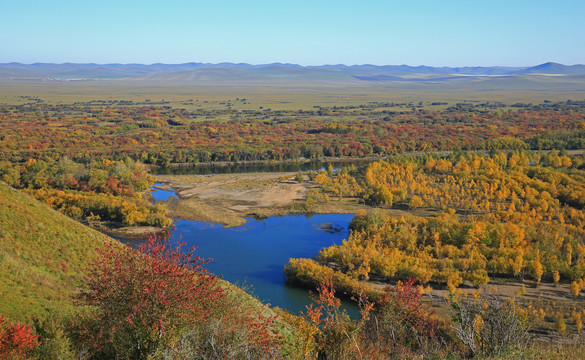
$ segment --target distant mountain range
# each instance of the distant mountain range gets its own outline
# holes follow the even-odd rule
[[[255,65],[240,63],[221,63],[217,64],[201,63],[167,64],[85,64],[67,63],[59,64],[45,63],[25,64],[12,62],[0,64],[0,80],[60,80],[64,81],[108,79],[120,79],[176,81],[220,82],[239,81],[249,82],[271,80],[339,82],[437,82],[454,81],[471,77],[519,78],[542,75],[585,75],[585,65],[574,65],[570,66],[551,62],[532,67],[443,67],[392,65],[379,66],[375,65],[342,65],[302,66],[294,64],[278,63]]]

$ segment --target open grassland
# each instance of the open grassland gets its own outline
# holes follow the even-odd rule
[[[225,109],[227,102],[231,102],[230,108],[241,110],[256,110],[261,107],[276,110],[309,110],[315,107],[354,106],[371,102],[423,102],[427,109],[437,110],[445,105],[432,105],[432,103],[445,102],[449,105],[464,102],[498,101],[506,104],[523,103],[539,103],[546,99],[552,101],[581,100],[585,99],[585,76],[533,76],[519,79],[489,78],[462,80],[446,83],[373,82],[364,84],[325,82],[233,82],[227,81],[216,83],[207,81],[119,80],[75,81],[0,81],[0,104],[21,104],[29,102],[31,98],[21,98],[24,96],[41,99],[50,104],[68,104],[98,100],[103,101],[118,100],[157,103],[184,109]]]

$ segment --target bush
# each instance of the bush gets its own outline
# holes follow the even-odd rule
[[[362,359],[431,358],[445,358],[448,352],[449,339],[427,307],[422,304],[421,297],[412,279],[405,283],[400,283],[394,288],[387,287],[383,296],[372,304],[361,292],[357,297],[361,310],[361,319],[351,320],[347,314],[340,309],[340,301],[336,297],[330,278],[318,287],[318,297],[313,298],[314,304],[308,306],[305,315],[306,322],[311,325],[306,332],[314,337],[319,359]],[[310,352],[309,346],[306,359],[316,354]],[[311,329],[317,327],[317,332]]]
[[[405,352],[421,355],[426,358],[432,355],[437,355],[446,340],[444,332],[440,329],[439,324],[434,318],[434,313],[422,303],[422,294],[418,291],[413,278],[403,283],[399,282],[395,288],[386,287],[383,295],[375,302],[369,318],[366,322],[363,336],[369,343],[369,347],[384,354],[399,356]]]
[[[150,236],[145,243],[141,244],[138,252],[126,246],[118,247],[107,247],[101,250],[97,261],[90,270],[86,280],[89,290],[81,293],[81,300],[86,304],[95,307],[94,322],[89,319],[82,322],[81,337],[86,334],[87,346],[102,358],[114,357],[119,358],[144,359],[162,350],[179,337],[182,332],[205,320],[208,316],[207,304],[212,303],[223,295],[213,276],[209,275],[202,267],[206,262],[193,254],[194,248],[184,253],[181,249],[183,243],[179,242],[173,247],[166,241],[156,236]]]
[[[9,359],[13,360],[22,359],[27,359],[29,354],[38,346],[38,335],[32,334],[32,327],[18,323],[10,324],[8,320],[0,313],[0,359]]]
[[[532,324],[530,317],[511,300],[495,294],[483,294],[476,300],[467,299],[453,304],[453,321],[452,328],[456,336],[467,348],[472,355],[481,352],[490,355],[499,355],[513,348],[525,348],[531,338],[530,331]]]
[[[224,292],[224,297],[218,299],[208,306],[210,312],[206,321],[200,323],[184,332],[179,339],[169,348],[163,352],[163,359],[190,359],[265,359],[280,358],[281,336],[274,323],[274,317],[268,315],[265,309],[257,300],[245,295],[242,290],[233,288]]]
[[[295,176],[295,180],[299,183],[302,183],[304,180],[304,174],[302,172],[298,172]]]
[[[361,358],[361,350],[358,342],[359,332],[362,326],[362,322],[352,321],[349,317],[346,312],[340,309],[341,301],[335,296],[335,292],[330,278],[319,285],[318,290],[318,296],[313,296],[313,301],[316,305],[314,308],[313,303],[307,307],[307,311],[305,317],[309,323],[321,330],[313,333],[317,346],[319,359],[352,359]]]
[[[272,323],[272,318],[264,318],[261,314],[256,317],[236,312],[232,312],[226,316],[214,317],[185,333],[174,343],[172,347],[164,351],[162,358],[172,360],[184,359],[194,360],[199,359],[203,360],[238,359],[272,359],[280,358],[276,334],[270,330]]]
[[[76,359],[73,349],[71,341],[67,335],[64,326],[58,319],[51,315],[49,318],[41,320],[35,317],[34,326],[36,332],[39,336],[40,345],[35,351],[36,358],[40,360],[44,359],[49,360],[57,359],[62,360]]]

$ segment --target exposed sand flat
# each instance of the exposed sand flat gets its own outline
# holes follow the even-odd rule
[[[170,216],[184,218],[218,222],[228,226],[237,226],[246,222],[241,217],[248,216],[260,216],[281,215],[287,213],[292,202],[305,200],[308,189],[316,185],[307,181],[300,183],[293,178],[297,174],[293,172],[284,173],[252,173],[208,175],[185,175],[175,176],[169,175],[157,176],[157,181],[165,184],[160,188],[174,188],[179,198],[171,200],[169,204]]]

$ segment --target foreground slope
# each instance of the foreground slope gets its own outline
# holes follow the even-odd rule
[[[42,316],[51,311],[71,312],[74,308],[73,296],[84,272],[95,256],[95,249],[102,246],[103,242],[120,244],[114,240],[69,218],[24,194],[0,182],[0,312],[13,320],[28,321],[34,315]]]
[[[12,188],[0,181],[0,313],[13,320],[28,322],[35,316],[44,317],[50,313],[67,317],[79,311],[75,301],[75,295],[82,284],[85,271],[97,256],[96,249],[103,248],[104,242],[116,246],[122,246],[118,241],[73,220],[41,203],[29,196]],[[267,317],[275,315],[271,308],[262,305],[260,301],[239,288],[221,279],[219,284],[224,288],[233,308],[242,307],[245,312],[263,313]],[[281,321],[277,320],[276,326],[284,334],[288,333]]]

